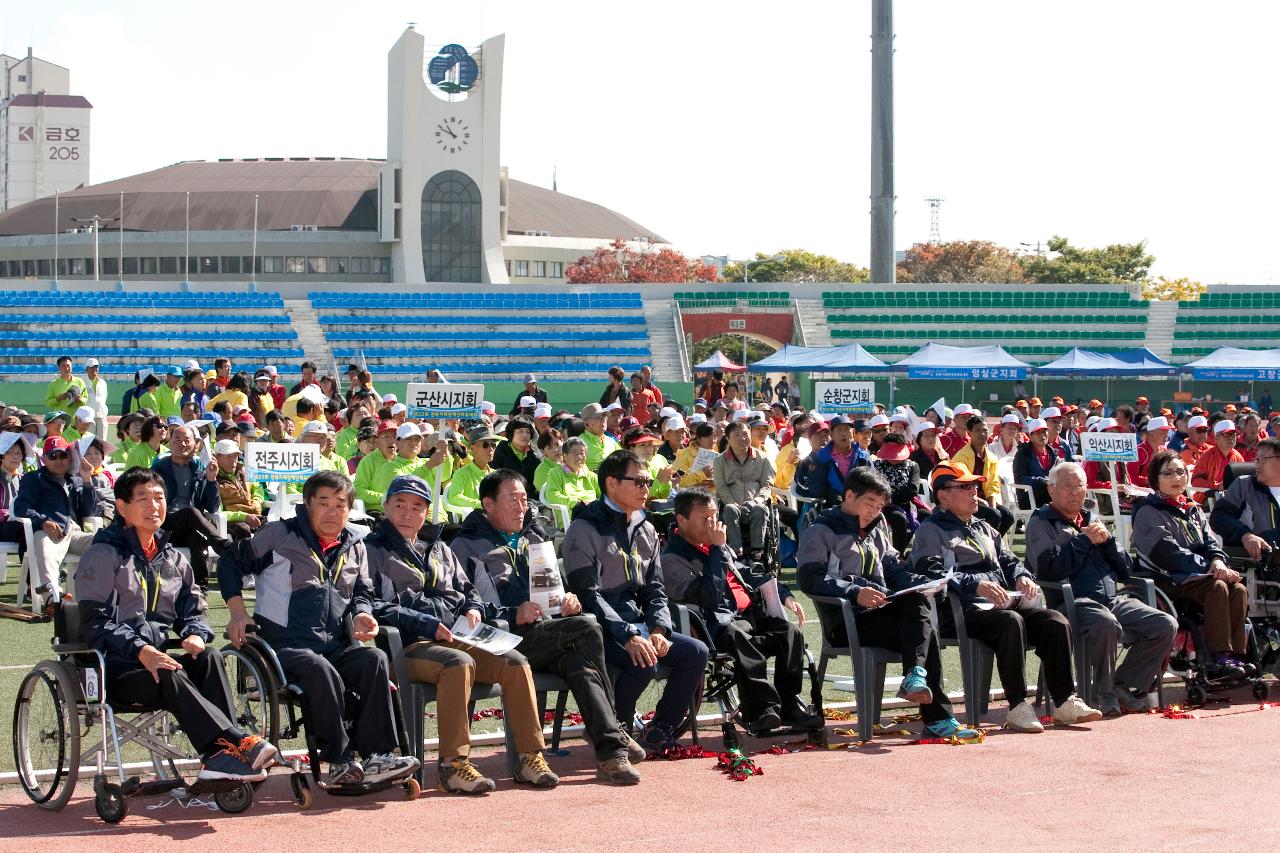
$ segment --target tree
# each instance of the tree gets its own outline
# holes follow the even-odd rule
[[[1114,244],[1098,249],[1092,249],[1072,246],[1065,237],[1055,236],[1048,241],[1049,254],[1025,259],[1023,265],[1028,279],[1033,282],[1053,284],[1064,283],[1144,283],[1155,258],[1147,254],[1145,240],[1132,244]]]
[[[897,267],[897,281],[913,283],[1013,283],[1027,281],[1026,276],[1019,258],[1011,251],[988,241],[950,241],[952,242],[916,244],[909,249]]]
[[[865,283],[869,281],[869,270],[852,263],[841,262],[832,257],[813,253],[802,249],[792,249],[779,252],[782,257],[777,260],[763,253],[756,253],[755,260],[751,261],[747,271],[752,282],[812,282],[835,283]],[[734,262],[726,265],[721,273],[725,283],[743,282],[743,262]]]
[[[717,267],[689,258],[669,247],[643,252],[635,250],[619,239],[606,246],[599,246],[592,255],[585,255],[565,269],[566,280],[571,283],[660,283],[713,282],[717,280]]]
[[[718,350],[732,361],[741,363],[742,355],[743,335],[725,333],[706,338],[695,343],[691,355],[692,363],[696,364],[704,360]],[[758,361],[776,352],[775,348],[748,335],[747,340],[747,357],[750,362]]]
[[[1154,279],[1148,279],[1142,283],[1142,299],[1156,301],[1196,301],[1207,289],[1203,283],[1191,280],[1185,277],[1169,279],[1162,276]]]

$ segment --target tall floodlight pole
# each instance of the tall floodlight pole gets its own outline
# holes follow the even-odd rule
[[[892,21],[892,0],[873,0],[872,11],[871,182],[871,283],[894,284],[896,272],[894,244],[893,38]]]

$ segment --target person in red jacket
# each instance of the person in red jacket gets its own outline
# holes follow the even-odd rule
[[[1236,462],[1244,462],[1243,456],[1235,449],[1239,433],[1233,421],[1229,419],[1224,419],[1217,422],[1214,428],[1214,438],[1212,444],[1200,454],[1191,475],[1191,483],[1193,487],[1218,491],[1222,490],[1223,476],[1227,465]],[[1198,493],[1195,498],[1203,503],[1204,493]]]
[[[1171,427],[1167,417],[1157,416],[1149,419],[1145,425],[1145,429],[1138,447],[1138,462],[1129,464],[1128,469],[1131,483],[1136,486],[1155,488],[1148,481],[1146,472],[1152,457],[1165,448]]]
[[[1123,463],[1088,461],[1083,464],[1087,482],[1087,488],[1109,490],[1112,485],[1112,478],[1115,477],[1117,487],[1129,482],[1128,465]],[[1123,425],[1119,424],[1115,418],[1104,418],[1094,426],[1094,431],[1119,433],[1126,431]]]

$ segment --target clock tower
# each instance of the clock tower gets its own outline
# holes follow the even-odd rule
[[[503,210],[499,159],[503,35],[490,38],[473,52],[453,43],[428,54],[424,38],[410,26],[389,52],[387,161],[379,178],[380,240],[391,243],[392,282],[508,283],[500,238]]]

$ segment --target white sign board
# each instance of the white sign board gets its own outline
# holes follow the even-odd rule
[[[320,448],[317,444],[290,443],[252,442],[247,445],[245,452],[245,467],[247,480],[251,482],[303,482],[320,469]]]
[[[1083,456],[1086,461],[1103,462],[1138,462],[1137,433],[1085,432],[1080,434]]]
[[[870,414],[874,412],[875,394],[875,382],[826,382],[820,381],[815,383],[815,399],[814,408],[824,413],[837,414]]]
[[[483,384],[473,383],[408,383],[404,403],[407,408],[407,417],[414,420],[477,419],[481,418],[481,405],[483,401]]]

